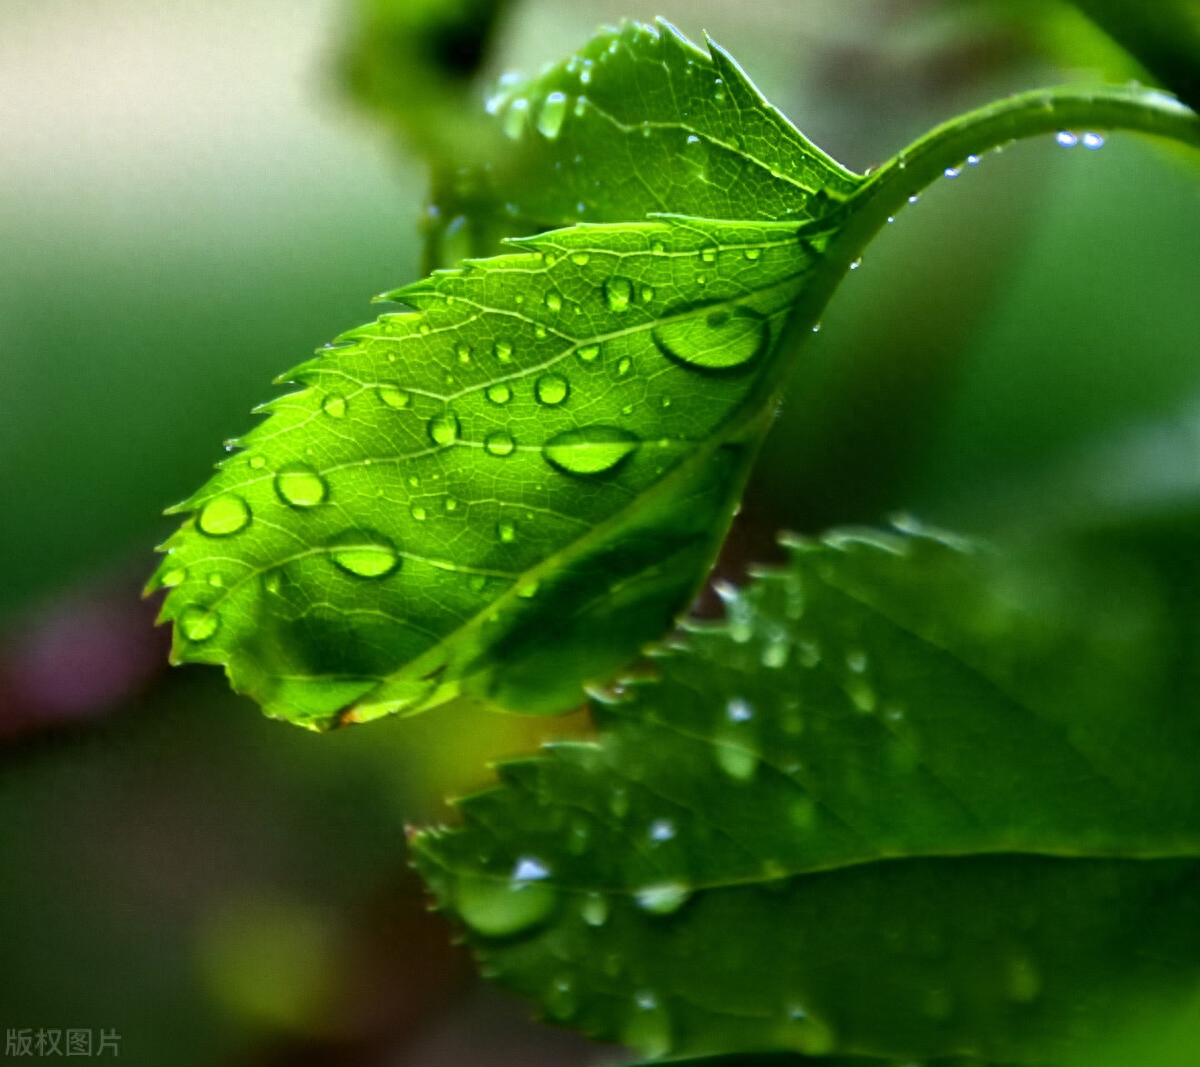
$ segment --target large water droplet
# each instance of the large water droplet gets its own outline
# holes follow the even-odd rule
[[[377,387],[377,394],[380,400],[387,406],[394,409],[405,409],[411,404],[411,394],[395,385],[385,384]]]
[[[219,618],[216,613],[197,605],[193,605],[185,609],[179,617],[179,627],[186,639],[193,642],[202,642],[211,638],[218,630],[220,623]]]
[[[476,932],[486,937],[509,937],[547,919],[555,908],[557,894],[554,888],[542,882],[489,879],[472,876],[460,876],[455,887],[455,902],[460,916]]]
[[[488,387],[485,395],[490,402],[497,405],[504,405],[511,399],[512,395],[511,389],[507,383],[497,383]]]
[[[636,451],[641,441],[633,434],[617,427],[603,426],[593,426],[563,432],[550,440],[544,447],[543,454],[549,463],[562,472],[579,476],[592,476],[612,471]]]
[[[511,435],[505,431],[499,430],[490,433],[485,437],[484,446],[488,454],[498,457],[505,457],[511,454],[515,448],[515,442]]]
[[[346,415],[348,405],[345,397],[339,394],[329,394],[324,400],[322,406],[323,411],[332,418],[341,419]]]
[[[603,894],[593,892],[586,895],[580,907],[582,917],[587,924],[594,927],[600,927],[607,921],[609,910],[607,900]]]
[[[606,303],[611,311],[620,312],[627,309],[631,301],[633,293],[632,283],[627,279],[620,277],[614,277],[607,280],[603,286]]]
[[[541,107],[537,122],[537,128],[542,135],[549,139],[555,139],[560,131],[567,109],[567,96],[558,90],[547,95]]]
[[[242,498],[232,493],[227,493],[214,498],[203,505],[197,521],[201,531],[210,536],[219,537],[228,536],[239,532],[247,526],[251,518],[250,508]]]
[[[511,102],[503,120],[503,128],[506,136],[514,140],[520,139],[524,131],[529,110],[529,101],[524,98],[517,98]]]
[[[429,420],[428,431],[430,438],[436,445],[447,446],[453,443],[458,439],[460,432],[460,423],[453,409],[447,409]]]
[[[683,884],[672,882],[664,882],[644,887],[636,892],[635,899],[640,908],[655,915],[668,915],[678,910],[691,897],[691,891]]]
[[[548,373],[538,378],[535,387],[535,394],[538,401],[545,405],[553,406],[563,403],[568,397],[570,388],[568,380],[560,374],[554,373]]]
[[[303,508],[313,507],[322,503],[327,494],[327,485],[320,475],[310,467],[302,463],[295,463],[284,467],[275,476],[274,483],[276,491],[282,501],[292,507]]]
[[[392,542],[382,534],[366,529],[347,531],[339,535],[330,544],[330,553],[334,562],[347,573],[364,578],[381,578],[389,574],[399,566],[400,558]]]
[[[769,347],[770,331],[767,319],[744,307],[732,311],[718,310],[705,315],[664,324],[652,332],[652,337],[663,354],[689,367],[715,371],[723,371],[746,366]]]

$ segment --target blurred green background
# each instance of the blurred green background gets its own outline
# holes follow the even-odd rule
[[[480,104],[489,80],[510,68],[535,70],[581,43],[599,23],[664,14],[695,39],[705,27],[810,137],[856,170],[882,160],[935,122],[1008,91],[1049,83],[1149,76],[1069,5],[1008,0],[673,0],[656,4],[510,0],[472,78],[461,47],[425,55],[413,34],[414,67],[372,101],[361,75],[373,25],[386,16],[418,28],[473,5],[426,0],[0,0],[0,676],[0,1030],[82,1027],[121,1033],[121,1057],[135,1064],[575,1064],[620,1056],[523,1023],[524,1009],[478,989],[405,868],[404,825],[442,814],[442,798],[486,781],[486,760],[586,726],[582,718],[532,723],[463,706],[320,738],[265,720],[209,670],[164,671],[165,646],[137,592],[168,525],[159,512],[201,482],[225,439],[246,431],[274,376],[372,313],[367,298],[418,275],[428,172],[420,153],[454,143],[453,116]],[[879,519],[898,508],[979,532],[1034,531],[1084,513],[1110,523],[1193,512],[1200,501],[1200,172],[1196,159],[1128,135],[1113,135],[1099,152],[1043,140],[1010,147],[929,190],[885,231],[836,298],[784,405],[720,570],[735,577],[772,551],[774,531]],[[459,65],[437,84],[419,63]],[[438,136],[412,119],[427,107]]]

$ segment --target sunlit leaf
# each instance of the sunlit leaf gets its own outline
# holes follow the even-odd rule
[[[655,662],[662,679],[636,681],[596,706],[599,742],[563,744],[499,768],[503,786],[461,801],[464,827],[418,838],[417,861],[444,908],[457,913],[479,951],[486,974],[540,1002],[547,1018],[662,1056],[776,1051],[921,1062],[971,1054],[991,1064],[1059,1064],[1067,1052],[1129,1022],[1157,996],[1191,990],[1200,976],[1200,740],[1185,590],[1179,567],[1157,571],[1118,551],[1024,557],[906,526],[903,531],[845,533],[794,544],[788,566],[761,574],[744,593],[727,590],[727,622],[686,632]]]

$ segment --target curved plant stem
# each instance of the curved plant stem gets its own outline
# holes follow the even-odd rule
[[[845,222],[825,251],[823,268],[802,291],[789,323],[786,345],[792,358],[779,361],[780,371],[771,384],[777,399],[782,393],[793,364],[845,274],[884,225],[916,194],[968,158],[1019,139],[1065,130],[1127,130],[1166,138],[1200,149],[1200,115],[1170,95],[1158,91],[1125,87],[1066,87],[1033,91],[1009,97],[955,118],[929,131],[882,166],[845,204]]]

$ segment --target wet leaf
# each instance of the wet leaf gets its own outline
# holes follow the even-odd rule
[[[489,975],[539,1002],[547,1018],[658,1056],[791,1051],[808,1055],[941,1063],[1052,1064],[1131,1022],[1160,997],[1189,993],[1200,979],[1200,789],[1194,771],[1200,747],[1187,611],[1180,574],[1119,553],[1022,555],[908,526],[898,531],[851,531],[793,544],[788,566],[763,573],[743,592],[726,589],[728,621],[683,632],[655,662],[661,678],[611,690],[595,708],[599,740],[551,746],[543,755],[501,765],[502,786],[462,801],[463,828],[428,832],[417,840],[417,860],[442,906],[462,918]],[[498,933],[487,921],[522,900],[532,903]]]

